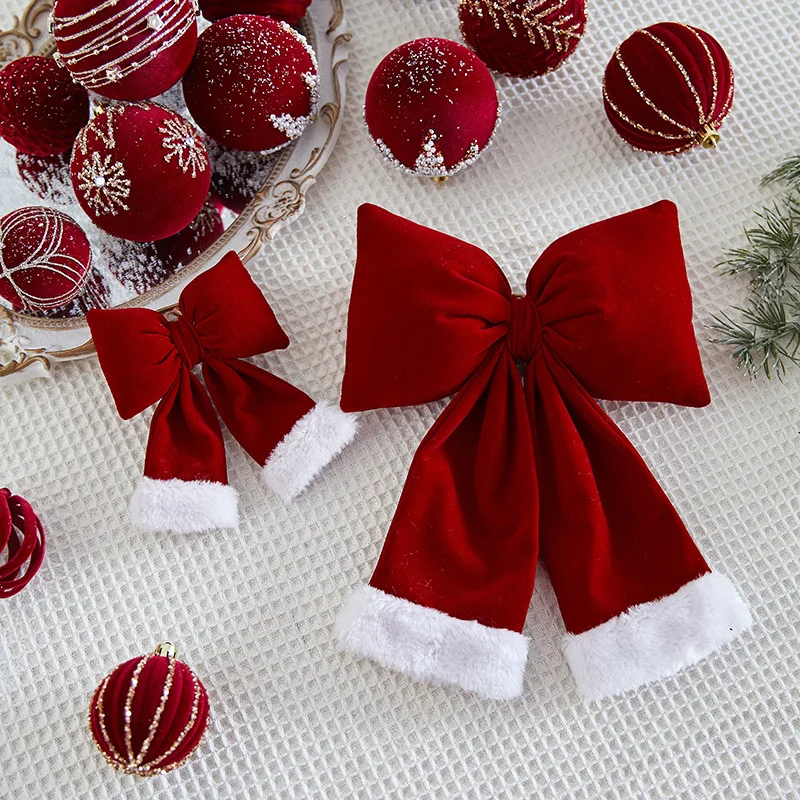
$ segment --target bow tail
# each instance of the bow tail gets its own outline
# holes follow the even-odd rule
[[[156,408],[151,422],[143,476],[140,480],[131,502],[132,520],[140,527],[149,531],[197,532],[237,526],[237,497],[234,489],[228,485],[224,445],[220,426],[208,396],[197,378],[186,367],[181,367],[175,380]]]
[[[236,359],[225,359],[207,355],[203,363],[203,377],[218,412],[233,436],[262,468],[262,479],[287,502],[302,492],[319,472],[352,440],[356,430],[355,417],[326,402],[316,403],[306,394],[289,383],[250,363]]]
[[[541,501],[540,546],[567,630],[563,648],[581,693],[590,700],[616,694],[676,672],[730,641],[750,623],[750,614],[732,584],[722,575],[711,572],[680,517],[634,447],[556,357],[543,352],[527,367],[526,388],[535,438]]]
[[[537,559],[535,477],[531,434],[522,385],[515,365],[505,346],[497,346],[444,410],[417,450],[371,584],[356,591],[337,619],[336,632],[341,648],[423,681],[436,684],[449,683],[494,699],[506,699],[520,694],[529,640],[521,634],[533,589]]]

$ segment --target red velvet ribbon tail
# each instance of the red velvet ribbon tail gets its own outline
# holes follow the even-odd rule
[[[636,449],[557,358],[542,351],[526,370],[526,389],[535,438],[541,502],[540,535],[542,555],[553,585],[567,631],[576,634],[594,628],[638,605],[666,597],[710,570],[679,516]]]
[[[309,396],[286,381],[279,378],[251,363],[236,359],[228,359],[206,356],[203,365],[203,375],[206,386],[223,421],[233,436],[257,463],[263,466],[277,445],[292,429],[297,421],[312,409],[315,403]]]

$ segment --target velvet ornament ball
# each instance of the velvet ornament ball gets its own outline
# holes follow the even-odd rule
[[[154,104],[111,104],[99,105],[92,120],[81,132],[76,142],[71,163],[72,185],[80,205],[97,226],[113,236],[134,241],[154,241],[177,233],[193,220],[204,204],[210,184],[210,164],[205,146],[195,127],[180,115]]]
[[[12,494],[9,489],[3,487],[0,491],[0,599],[10,597],[21,591],[32,580],[42,563],[46,545],[46,539],[43,526],[30,504],[24,498]]]
[[[196,0],[56,0],[53,15],[53,32],[60,59],[78,82],[102,96],[114,99],[139,100],[153,97],[164,92],[179,81],[191,61],[197,43]]]
[[[128,774],[146,777],[168,772],[180,766],[198,746],[207,727],[209,708],[207,693],[202,683],[188,666],[176,658],[174,646],[166,643],[159,646],[154,653],[134,658],[120,665],[103,680],[94,693],[89,710],[89,726],[93,739],[109,765]]]
[[[664,22],[636,31],[617,48],[605,71],[603,93],[606,113],[616,132],[634,148],[646,151],[677,154],[698,146],[713,150],[719,141],[718,128],[731,109],[734,93],[734,80],[731,64],[723,48],[711,35],[700,29],[679,23]]]
[[[251,14],[267,16],[295,25],[304,17],[311,0],[200,0],[199,4],[201,13],[206,19],[213,21],[230,16],[240,14]]]
[[[92,263],[91,248],[85,233],[73,219],[60,211],[43,207],[24,207],[11,212],[0,219],[0,296],[9,302],[15,310],[39,310],[57,308],[65,305],[81,292],[88,278]]]
[[[300,136],[316,114],[319,80],[315,55],[304,37],[286,23],[255,15],[236,15],[216,22],[201,34],[194,59],[183,80],[184,97],[189,111],[202,130],[218,143],[233,149],[252,151],[272,151],[280,149]]]
[[[491,69],[513,76],[526,77],[540,76],[556,69],[574,52],[582,37],[586,22],[585,0],[459,0],[459,15],[461,31],[466,42]]]
[[[75,82],[68,71],[57,64],[54,59],[37,56],[26,56],[10,62],[0,72],[0,136],[22,153],[38,156],[50,156],[69,151],[79,131],[89,119],[89,102],[87,90]]]
[[[364,110],[366,123],[373,141],[393,166],[416,176],[443,178],[455,174],[475,161],[491,141],[499,120],[499,102],[491,74],[475,53],[453,41],[437,38],[427,38],[411,41],[398,47],[382,60],[371,77],[367,90]]]

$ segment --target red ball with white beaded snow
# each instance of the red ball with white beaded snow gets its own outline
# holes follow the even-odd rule
[[[110,766],[127,774],[146,777],[169,772],[184,763],[199,745],[207,727],[209,708],[207,693],[201,681],[187,665],[175,657],[175,649],[170,643],[163,643],[152,653],[132,659],[118,666],[98,686],[92,698],[89,710],[89,726],[94,741]]]
[[[191,60],[197,43],[197,0],[61,0],[56,0],[53,12],[53,32],[58,52],[57,57],[73,75],[74,79],[92,91],[111,99],[139,100],[153,97],[164,92],[180,80]]]
[[[274,151],[282,148],[299,137],[314,118],[317,109],[319,80],[316,58],[306,39],[286,23],[255,15],[235,15],[213,23],[199,38],[196,54],[183,80],[183,93],[189,112],[203,131],[216,142],[228,148],[249,151]]]
[[[78,202],[96,225],[113,236],[134,241],[153,241],[165,238],[182,230],[194,219],[204,205],[210,185],[210,164],[205,146],[197,130],[183,117],[159,105],[146,103],[126,104],[109,104],[99,105],[93,118],[78,136],[71,160],[71,180]]]
[[[0,219],[0,296],[10,303],[15,310],[42,310],[58,308],[67,304],[81,292],[87,281],[92,265],[91,248],[85,233],[73,219],[60,211],[44,207],[27,207],[14,210]]]
[[[38,56],[26,56],[12,61],[0,70],[0,136],[21,153],[36,156],[54,156],[70,150],[79,131],[89,119],[89,98],[85,88],[74,82],[69,72],[52,59]]]
[[[373,141],[393,166],[413,175],[440,179],[453,175],[473,163],[490,143],[499,121],[499,101],[492,76],[477,55],[462,45],[446,39],[424,38],[401,45],[386,56],[377,67],[369,82],[364,109],[366,123]]]

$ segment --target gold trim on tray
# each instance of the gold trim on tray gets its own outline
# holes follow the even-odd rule
[[[316,121],[326,123],[325,131],[313,126],[305,135],[322,142],[312,148],[304,165],[292,168],[288,175],[281,178],[302,139],[278,153],[263,187],[217,241],[193,261],[180,269],[161,284],[117,307],[150,306],[158,297],[183,286],[192,274],[210,265],[221,251],[236,246],[243,261],[251,259],[282,225],[298,217],[304,209],[307,191],[315,181],[317,172],[329,155],[336,138],[343,102],[344,70],[347,60],[346,50],[341,50],[353,37],[345,31],[333,37],[344,21],[343,0],[328,0],[333,10],[325,29],[324,22],[306,15],[299,27],[320,57],[317,36],[323,33],[330,48],[329,71],[321,74],[323,81],[331,79],[333,97],[320,108]],[[50,332],[52,338],[62,330],[69,339],[86,326],[84,317],[60,319],[30,317],[0,306],[0,381],[37,363],[46,370],[50,369],[51,359],[64,360],[91,356],[96,351],[90,338],[72,347],[54,346],[38,347],[36,331]],[[31,54],[51,55],[56,49],[48,28],[48,20],[53,5],[52,0],[33,0],[20,18],[14,17],[14,28],[0,33],[0,65],[19,57]]]

